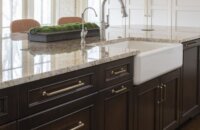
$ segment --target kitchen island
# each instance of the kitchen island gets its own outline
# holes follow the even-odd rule
[[[174,129],[191,117],[199,113],[199,82],[198,78],[199,64],[197,59],[199,58],[199,44],[200,33],[177,32],[174,30],[169,31],[170,29],[163,31],[165,27],[159,27],[153,32],[144,33],[138,29],[139,31],[115,27],[109,29],[107,33],[109,41],[97,42],[95,38],[89,39],[86,42],[91,43],[84,48],[80,48],[80,40],[65,41],[47,44],[45,43],[32,43],[27,41],[26,34],[16,34],[9,38],[8,43],[1,43],[2,49],[2,61],[1,65],[0,100],[0,129],[5,130],[19,130],[38,129],[36,130],[62,129],[77,130],[75,129],[88,130],[142,130],[147,129],[151,130],[162,129]],[[116,46],[115,42],[122,42],[129,40],[160,42],[179,43],[183,43],[184,47],[184,62],[183,67],[156,78],[137,86],[133,85],[133,62],[134,56],[138,54],[139,50],[130,48],[129,45]],[[21,71],[11,70],[12,77],[6,70],[7,63],[5,59],[9,58],[5,51],[7,44],[9,44],[14,47],[18,46],[17,53],[20,58],[14,59],[11,66],[21,65]],[[157,91],[162,90],[156,86],[170,85],[172,89],[161,91],[163,102],[156,105],[157,97]],[[176,113],[172,113],[173,119],[159,111],[163,111],[170,109]],[[168,105],[164,104],[167,102],[171,92],[174,94],[170,100],[175,101]],[[166,110],[163,106],[168,106]],[[167,120],[165,124],[162,123]]]

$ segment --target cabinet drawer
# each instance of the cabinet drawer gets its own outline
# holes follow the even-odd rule
[[[17,94],[18,92],[16,88],[7,88],[9,89],[0,90],[0,125],[6,123],[7,123],[16,119],[17,115],[17,101],[18,103]]]
[[[106,87],[111,86],[124,81],[129,80],[133,78],[133,57],[129,57],[131,58],[128,58],[112,62],[102,65],[101,69],[100,73],[101,72],[102,82],[100,82],[101,86],[102,87]]]
[[[20,120],[19,123],[19,129],[22,130],[70,130],[95,130],[96,123],[95,122],[95,110],[96,104],[95,106],[96,100],[96,94],[89,96],[80,100],[73,102],[69,104],[65,104],[57,108],[50,110],[48,110],[42,113],[34,115],[25,119]]]
[[[25,116],[50,108],[63,103],[68,102],[75,99],[95,91],[97,90],[96,86],[95,81],[94,69],[90,68],[91,69],[82,70],[64,75],[59,78],[58,76],[54,77],[57,79],[49,79],[46,81],[42,81],[44,80],[34,82],[28,85],[27,84],[27,88],[23,87],[22,91],[20,91],[20,101],[21,99],[20,106],[20,116],[24,117]],[[55,80],[55,82],[50,82],[51,80]],[[37,84],[41,83],[41,85]]]

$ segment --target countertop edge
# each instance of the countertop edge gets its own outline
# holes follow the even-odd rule
[[[122,54],[111,57],[107,57],[103,59],[94,61],[87,63],[70,67],[65,68],[57,70],[46,72],[42,74],[37,74],[35,75],[29,76],[22,78],[12,80],[3,82],[0,83],[0,90],[24,84],[35,81],[40,80],[51,77],[63,74],[75,71],[82,69],[87,68],[94,66],[99,65],[110,62],[133,56],[134,56],[139,52],[138,50],[134,50],[131,52]]]

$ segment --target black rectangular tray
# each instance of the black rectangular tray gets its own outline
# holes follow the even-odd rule
[[[59,32],[49,33],[40,33],[34,34],[28,33],[28,37],[29,41],[36,42],[52,42],[66,40],[79,39],[81,38],[80,34],[81,36],[81,30],[75,30],[77,31],[66,32],[68,31],[64,32],[66,31]],[[90,31],[89,29],[86,37],[100,37],[100,30],[98,29],[90,29]]]

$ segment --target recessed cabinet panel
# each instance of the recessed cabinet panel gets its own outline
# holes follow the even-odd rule
[[[198,76],[198,46],[194,46],[192,47],[186,48],[184,51],[184,57],[182,73],[182,85],[180,93],[181,105],[181,122],[183,122],[193,116],[199,111],[199,95]],[[192,44],[189,45],[192,46]]]
[[[18,102],[16,101],[18,101],[17,94],[18,96],[17,92],[18,93],[16,88],[10,88],[6,89],[0,90],[0,125],[8,122],[11,121],[15,120],[17,116],[17,106]]]
[[[8,103],[6,95],[5,97],[0,97],[0,116],[2,116],[6,114],[7,114],[8,110],[7,112],[8,108],[7,110]]]
[[[163,95],[162,93],[163,103],[161,104],[160,113],[160,129],[165,130],[169,130],[174,129],[178,127],[179,119],[179,99],[180,81],[180,69],[179,69],[164,75],[161,79],[161,85],[163,88]]]
[[[136,110],[134,114],[135,116],[135,129],[138,130],[170,130],[175,129],[178,127],[179,115],[179,98],[180,76],[180,69],[176,70],[168,73],[162,76],[135,87],[137,91],[136,102]]]
[[[138,86],[137,91],[137,95],[136,100],[137,98],[136,105],[135,118],[136,122],[137,122],[135,126],[136,127],[135,130],[159,130],[159,106],[158,102],[160,101],[159,96],[160,92],[158,88],[159,82],[157,79],[148,82],[140,86]]]
[[[176,81],[172,81],[172,82],[166,84],[167,88],[165,90],[165,97],[166,99],[163,104],[163,113],[162,113],[164,118],[163,119],[163,126],[166,126],[172,123],[174,122],[172,121],[177,121],[178,119],[177,114],[178,110],[177,107],[178,109],[177,104],[178,106],[177,97],[177,86],[176,88],[177,84]]]
[[[99,120],[99,124],[98,126],[99,130],[129,130],[131,125],[130,124],[130,120],[131,116],[130,111],[132,110],[131,107],[131,92],[132,82],[125,82],[112,87],[104,91],[99,94],[98,103],[98,110]]]

